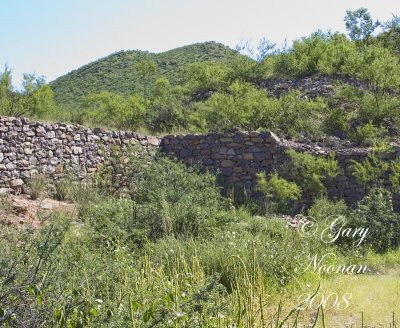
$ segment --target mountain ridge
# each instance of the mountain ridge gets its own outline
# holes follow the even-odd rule
[[[245,57],[245,56],[223,44],[212,41],[196,43],[157,53],[139,50],[122,50],[100,58],[92,62],[73,70],[49,83],[54,92],[56,103],[64,105],[76,105],[87,95],[93,92],[106,91],[114,92],[124,94],[128,94],[139,91],[139,77],[135,66],[142,60],[147,59],[154,61],[157,65],[156,77],[166,77],[170,80],[171,84],[177,84],[182,76],[183,71],[190,65],[196,62],[203,61],[228,62],[236,57]]]

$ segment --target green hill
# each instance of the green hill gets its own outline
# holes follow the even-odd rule
[[[172,84],[177,84],[183,78],[185,69],[191,64],[195,62],[208,61],[229,62],[238,57],[242,56],[236,51],[222,44],[214,42],[206,42],[204,43],[198,43],[182,47],[156,54],[137,50],[129,51],[121,51],[86,65],[65,75],[58,78],[50,84],[54,92],[56,101],[58,105],[72,106],[77,105],[82,98],[86,95],[94,92],[105,91],[127,94],[141,90],[136,65],[145,58],[152,60],[158,64],[156,75],[158,77],[164,76],[168,78]]]

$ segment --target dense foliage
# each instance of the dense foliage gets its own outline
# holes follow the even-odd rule
[[[283,310],[278,303],[280,292],[301,293],[306,282],[316,289],[323,275],[309,271],[300,275],[296,272],[305,265],[309,254],[320,256],[326,253],[337,254],[337,258],[327,261],[332,265],[343,263],[343,257],[349,261],[362,261],[358,256],[371,248],[381,253],[399,246],[399,215],[393,212],[389,192],[375,189],[352,211],[342,202],[335,203],[323,198],[316,201],[307,213],[321,223],[329,216],[345,215],[349,226],[370,228],[372,233],[357,250],[340,239],[338,245],[323,243],[318,236],[306,238],[282,219],[251,216],[245,208],[234,208],[228,199],[221,197],[212,177],[160,156],[150,163],[145,156],[130,163],[128,195],[125,190],[116,190],[106,168],[90,185],[64,181],[53,193],[75,201],[77,208],[74,216],[57,211],[49,216],[38,212],[43,221],[40,227],[22,229],[2,226],[0,242],[0,321],[6,327],[36,327],[47,326],[70,327],[226,327],[232,325],[247,327],[260,327],[273,323],[290,322],[295,327],[301,324],[298,310]],[[298,199],[300,189],[274,174],[260,185],[268,203],[282,205],[281,201]],[[12,204],[2,196],[0,211],[12,211]],[[121,157],[114,163],[125,160]]]

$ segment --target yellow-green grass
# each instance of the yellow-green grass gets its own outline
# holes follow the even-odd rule
[[[328,308],[332,305],[335,299],[335,294],[338,295],[338,301],[342,300],[342,307],[340,310],[335,307],[324,310],[324,320],[325,326],[322,323],[322,313],[319,311],[317,327],[360,327],[373,327],[392,327],[393,315],[398,328],[400,325],[400,268],[392,268],[389,273],[381,274],[347,275],[337,275],[331,278],[321,278],[320,287],[312,305],[314,309],[310,309],[309,302],[302,306],[303,310],[299,313],[298,320],[298,327],[311,324],[316,316],[318,304],[322,301],[322,294],[326,298],[330,295],[332,295],[327,303]],[[287,312],[298,304],[299,299],[305,299],[301,295],[305,293],[313,294],[319,286],[314,283],[296,292],[292,291],[283,300],[283,307]],[[345,294],[348,301],[348,308],[342,309],[347,305],[342,298]],[[276,309],[276,305],[268,309],[269,314],[273,313]],[[294,323],[294,315],[289,322]]]

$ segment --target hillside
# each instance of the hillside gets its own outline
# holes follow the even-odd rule
[[[56,103],[60,105],[77,105],[83,96],[87,95],[93,92],[108,91],[117,93],[128,94],[140,90],[139,78],[136,65],[144,59],[150,59],[157,63],[157,68],[156,77],[166,76],[172,84],[178,83],[187,67],[196,62],[212,61],[221,62],[230,62],[234,59],[243,56],[234,50],[222,44],[214,42],[206,42],[185,46],[160,53],[151,53],[138,50],[124,51],[117,52],[111,55],[88,64],[58,78],[50,84],[55,94]]]

